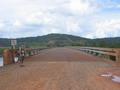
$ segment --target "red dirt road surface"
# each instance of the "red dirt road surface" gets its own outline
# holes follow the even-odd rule
[[[100,75],[105,71],[113,67],[113,63],[105,61],[99,58],[85,54],[77,50],[66,48],[54,48],[52,49],[44,50],[38,55],[27,58],[24,63],[25,66],[24,67],[20,67],[19,64],[14,64],[10,65],[0,68],[0,90],[120,90],[120,84],[112,82],[111,79],[102,77]]]

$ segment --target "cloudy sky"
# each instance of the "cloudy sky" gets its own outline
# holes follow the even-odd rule
[[[51,33],[58,33],[69,34],[90,38],[94,38],[111,37],[115,37],[120,36],[120,0],[0,0],[0,38],[16,38],[21,37],[38,36],[45,35]]]

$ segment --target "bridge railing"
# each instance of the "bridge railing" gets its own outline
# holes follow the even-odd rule
[[[39,54],[41,50],[46,49],[48,48],[34,48],[36,49],[32,48],[26,48],[25,51],[25,55],[26,57],[35,55]]]
[[[85,52],[93,55],[102,57],[113,60],[119,62],[120,62],[120,48],[103,48],[89,47],[82,47],[81,46],[80,51],[84,51]]]
[[[15,62],[15,57],[17,57],[17,52],[16,54],[17,50],[6,49],[5,51],[4,49],[3,56],[3,65],[6,65],[11,64]],[[24,49],[25,53],[25,57],[33,56],[41,53],[39,52],[44,49],[48,49],[46,48],[26,48]]]

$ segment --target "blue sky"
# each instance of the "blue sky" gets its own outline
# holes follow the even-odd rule
[[[94,38],[113,37],[119,37],[120,35],[120,0],[51,0],[4,0],[0,0],[0,38],[17,38],[22,37],[39,36],[54,33],[70,34],[89,38]]]

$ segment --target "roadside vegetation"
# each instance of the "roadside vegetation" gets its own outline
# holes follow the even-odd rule
[[[1,57],[5,48],[0,48],[0,55]]]

